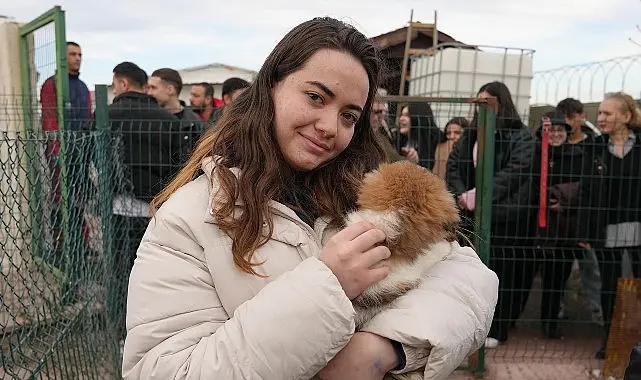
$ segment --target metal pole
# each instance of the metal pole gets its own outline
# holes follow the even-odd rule
[[[497,110],[496,99],[486,104],[479,104],[479,121],[484,124],[478,126],[477,135],[478,148],[476,174],[476,192],[475,227],[476,239],[475,243],[479,257],[487,266],[489,263],[490,249],[491,245],[492,201],[494,164],[494,152],[495,134]],[[484,346],[478,351],[478,365],[475,371],[475,375],[482,377],[484,373],[484,364],[485,358]]]

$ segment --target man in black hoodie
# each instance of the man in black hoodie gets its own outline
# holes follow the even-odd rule
[[[162,108],[152,96],[145,94],[148,76],[140,67],[130,62],[122,62],[113,69],[113,91],[116,96],[109,108],[109,115],[111,123],[115,183],[113,205],[115,239],[113,260],[109,260],[112,271],[114,284],[109,286],[108,307],[115,324],[116,332],[122,340],[125,335],[125,311],[128,277],[134,262],[136,252],[149,221],[150,214],[149,203],[153,198],[174,176],[180,168],[178,161],[181,145],[179,131],[180,121],[170,112]]]

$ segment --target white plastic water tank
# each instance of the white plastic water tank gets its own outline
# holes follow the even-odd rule
[[[529,103],[532,78],[532,70],[533,50],[524,49],[481,46],[473,46],[449,43],[438,45],[434,55],[420,55],[412,58],[409,83],[409,95],[418,96],[441,97],[474,97],[482,85],[494,81],[501,81],[509,88],[518,111],[526,125],[529,112]],[[471,120],[473,113],[473,106],[462,104],[433,103],[432,107],[439,127],[443,128],[449,119],[453,117],[462,116]]]

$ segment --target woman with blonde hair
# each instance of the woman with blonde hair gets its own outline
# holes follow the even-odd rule
[[[593,247],[599,262],[602,283],[601,297],[605,331],[605,337],[602,348],[597,352],[597,358],[604,359],[606,345],[612,318],[618,280],[622,275],[622,261],[624,252],[627,251],[635,277],[641,277],[641,198],[639,189],[641,189],[641,111],[637,102],[628,94],[618,92],[606,95],[598,110],[598,126],[603,135],[596,138],[594,143],[584,147],[586,168],[581,183],[581,199],[586,199],[580,211],[580,236],[585,240],[581,245],[586,248]]]
[[[354,28],[331,18],[318,18],[300,24],[290,31],[271,52],[252,84],[219,119],[217,131],[202,138],[185,167],[153,203],[157,209],[140,246],[130,279],[123,370],[124,379],[309,379],[317,375],[323,379],[382,379],[387,372],[402,373],[420,370],[419,378],[444,378],[482,344],[489,327],[496,298],[497,280],[471,249],[452,243],[449,257],[435,265],[419,287],[398,299],[395,307],[378,314],[356,333],[352,300],[367,287],[385,278],[389,270],[386,260],[390,254],[384,233],[366,221],[341,229],[343,215],[356,207],[357,189],[365,173],[378,167],[384,155],[370,126],[370,114],[380,75],[378,54],[372,42]]]

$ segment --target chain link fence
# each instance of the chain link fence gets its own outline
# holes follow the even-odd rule
[[[110,327],[110,319],[105,312],[105,298],[111,279],[107,272],[108,254],[103,248],[103,223],[110,221],[103,217],[105,197],[99,195],[109,193],[105,185],[99,183],[96,173],[109,171],[110,163],[103,148],[106,136],[98,132],[28,132],[3,130],[0,134],[0,164],[2,175],[0,190],[0,208],[2,216],[0,247],[2,251],[0,289],[1,300],[0,317],[2,353],[2,366],[0,379],[56,378],[69,379],[101,379],[116,378],[119,371],[119,355],[118,340]],[[63,154],[52,155],[49,148],[56,142],[62,142],[70,148]],[[66,167],[63,175],[59,169],[62,164]]]
[[[595,369],[601,372],[605,366],[604,356],[621,362],[621,353],[632,350],[631,342],[641,339],[641,330],[635,333],[629,329],[632,320],[641,320],[637,308],[615,309],[614,298],[630,299],[636,295],[634,286],[621,284],[620,278],[640,276],[639,241],[620,244],[612,241],[614,235],[635,234],[625,228],[638,228],[641,212],[638,185],[641,181],[641,161],[637,142],[626,154],[627,169],[617,168],[618,158],[612,154],[609,145],[589,137],[576,144],[569,144],[567,139],[571,135],[563,115],[544,133],[541,114],[527,128],[526,121],[500,104],[496,116],[496,132],[486,136],[481,125],[481,109],[472,102],[458,103],[435,98],[389,97],[389,102],[402,111],[400,119],[392,116],[387,119],[385,136],[395,145],[395,153],[416,149],[420,164],[442,176],[458,201],[462,217],[462,244],[473,244],[500,280],[500,294],[488,345],[472,363],[477,373],[482,371],[485,362],[492,363],[491,368],[509,372],[512,363],[530,366],[539,373],[530,373],[531,378],[550,378],[550,372],[536,367],[535,363],[542,361],[559,366],[554,378],[584,378],[585,373]],[[611,221],[623,217],[625,227]],[[482,137],[488,138],[482,150]],[[491,183],[482,187],[479,180]],[[506,376],[493,371],[492,376]]]

